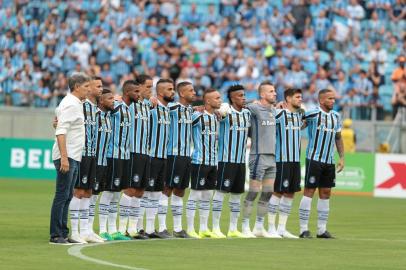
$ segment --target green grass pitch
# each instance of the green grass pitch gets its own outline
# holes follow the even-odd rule
[[[97,263],[84,260],[67,254],[70,247],[48,245],[49,218],[51,202],[54,190],[54,182],[44,181],[0,180],[0,269],[8,270],[15,269],[55,269],[59,270],[70,269],[155,269],[274,269],[377,269],[406,269],[406,220],[404,200],[394,199],[382,199],[362,197],[333,197],[331,201],[331,211],[328,229],[339,239],[332,240],[310,239],[311,240],[269,239],[181,240],[166,240],[134,241],[85,247],[80,251],[83,255],[97,260]],[[298,234],[298,205],[302,194],[298,194],[295,200],[293,210],[288,222],[288,229],[293,233]],[[222,220],[222,230],[226,233],[228,225],[228,208],[225,204]],[[315,233],[316,207],[316,200],[314,200],[310,226],[312,232]],[[168,214],[168,224],[171,229],[171,216]],[[101,261],[111,265],[101,265]]]

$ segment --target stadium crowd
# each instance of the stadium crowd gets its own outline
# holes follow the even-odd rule
[[[0,106],[15,106],[56,107],[68,91],[67,77],[74,71],[84,71],[93,76],[102,76],[104,84],[114,90],[119,89],[123,81],[134,78],[138,73],[145,73],[155,78],[172,78],[175,82],[192,81],[199,97],[207,87],[215,87],[225,93],[225,89],[236,82],[242,83],[247,90],[247,100],[258,99],[256,88],[261,81],[270,80],[276,83],[279,101],[283,96],[283,88],[296,87],[304,89],[304,102],[307,108],[317,104],[317,91],[324,88],[332,88],[336,90],[339,101],[336,109],[349,108],[348,114],[354,119],[366,119],[370,117],[372,107],[378,108],[378,117],[382,117],[383,110],[390,111],[393,106],[406,106],[405,68],[406,42],[405,34],[406,5],[404,0],[344,0],[334,1],[312,0],[256,0],[204,0],[196,4],[191,1],[152,0],[148,1],[135,0],[97,1],[90,0],[74,1],[60,1],[21,0],[17,1],[0,1]]]

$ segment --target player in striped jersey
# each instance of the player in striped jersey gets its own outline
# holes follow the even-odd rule
[[[101,96],[98,102],[98,110],[96,113],[96,136],[95,140],[96,146],[96,180],[93,189],[93,195],[97,195],[104,190],[106,180],[107,162],[107,153],[112,130],[110,115],[110,111],[114,110],[114,97],[112,93],[109,89],[104,88]],[[102,200],[99,205],[99,216],[100,236],[105,240],[112,240],[110,235],[107,234],[106,225],[107,217],[109,209],[109,204],[104,204]],[[92,226],[89,219],[89,227]]]
[[[294,193],[300,191],[300,155],[301,129],[303,125],[301,105],[302,101],[302,93],[301,89],[293,88],[285,89],[284,96],[287,104],[287,108],[279,111],[276,116],[276,164],[277,169],[273,195],[270,200],[269,205],[269,233],[274,234],[276,230],[275,227],[275,220],[278,208],[279,206],[279,220],[277,232],[280,236],[287,238],[299,238],[286,230],[286,223],[291,211]]]
[[[204,105],[204,112],[195,112],[192,117],[192,134],[194,146],[192,156],[191,179],[191,189],[187,203],[187,208],[186,212],[187,220],[187,234],[192,237],[197,238],[215,237],[212,232],[208,229],[208,219],[210,208],[210,200],[212,196],[212,190],[215,188],[217,175],[218,149],[218,129],[219,125],[215,111],[219,109],[221,105],[221,94],[217,91],[213,89],[206,90],[203,95]],[[199,201],[200,229],[199,234],[195,233],[194,220],[197,200]]]
[[[117,206],[122,188],[124,182],[130,181],[130,146],[131,114],[129,108],[132,102],[137,101],[139,96],[139,90],[136,84],[133,80],[126,80],[123,85],[123,96],[120,102],[116,101],[114,105],[114,109],[111,113],[111,121],[113,130],[107,153],[107,164],[108,168],[107,173],[107,183],[101,199],[107,204],[110,202],[110,206],[108,220],[108,232],[114,240],[130,240],[131,238],[125,236],[117,230],[116,221],[117,223]],[[128,208],[124,207],[120,211],[120,218],[126,219],[128,216]]]
[[[246,147],[251,114],[249,110],[244,108],[245,104],[245,94],[243,85],[233,85],[227,89],[227,94],[230,105],[224,103],[220,111],[221,116],[219,134],[218,169],[216,190],[213,197],[212,216],[213,214],[213,234],[218,238],[226,238],[220,229],[220,220],[224,197],[225,193],[231,193],[229,198],[230,216],[230,222],[227,237],[245,237],[237,229],[237,224],[241,206],[241,195],[244,191],[246,171]],[[221,110],[225,106],[225,111]]]
[[[147,237],[142,227],[143,220],[139,218],[144,215],[145,208],[140,206],[140,201],[144,194],[144,189],[145,189],[149,179],[150,162],[149,151],[149,121],[151,105],[148,99],[151,97],[152,81],[152,77],[141,73],[136,79],[140,93],[139,98],[137,102],[133,102],[130,106],[132,124],[131,133],[131,171],[130,175],[132,180],[131,184],[132,190],[131,197],[131,201],[129,209],[129,217],[127,233],[130,236],[136,239],[146,239]],[[138,232],[137,231],[138,225],[140,228]],[[123,224],[125,227],[125,222]]]
[[[167,150],[168,160],[165,187],[159,202],[158,215],[160,228],[159,229],[160,232],[166,230],[166,218],[168,203],[168,198],[172,195],[171,203],[174,225],[173,236],[180,238],[190,238],[182,228],[183,197],[185,190],[189,185],[190,178],[191,158],[192,130],[192,119],[193,109],[190,105],[195,101],[196,95],[193,86],[190,82],[182,82],[177,85],[176,89],[179,97],[179,102],[169,103],[170,121],[169,140]]]
[[[92,196],[92,189],[95,183],[96,175],[96,147],[95,140],[97,131],[96,126],[97,101],[102,92],[102,81],[100,77],[93,77],[90,83],[90,89],[86,100],[83,104],[84,119],[85,125],[85,144],[82,155],[78,177],[75,184],[74,195],[69,206],[70,211],[72,234],[72,240],[83,243],[88,242],[103,242],[103,239],[93,232],[93,228],[89,226],[89,215],[91,218],[90,224],[93,225],[95,200],[97,200],[97,196]],[[80,235],[79,232],[79,221],[80,223]],[[89,213],[91,208],[91,213]]]
[[[150,116],[149,142],[150,148],[150,173],[148,183],[146,188],[148,200],[148,203],[146,207],[146,233],[149,238],[168,238],[172,236],[168,232],[165,227],[163,231],[155,232],[155,218],[158,211],[160,198],[164,187],[167,165],[167,150],[169,135],[169,131],[170,121],[168,103],[174,101],[175,94],[173,81],[170,79],[160,79],[157,83],[156,87],[157,97],[157,106],[150,110]]]
[[[304,195],[300,203],[299,211],[300,225],[300,238],[311,238],[311,234],[308,228],[308,222],[310,214],[311,204],[312,198],[317,187],[319,191],[319,197],[317,205],[318,215],[318,220],[317,225],[318,229],[317,238],[333,238],[331,234],[326,230],[329,211],[329,199],[331,195],[331,188],[335,186],[334,144],[336,145],[339,156],[339,162],[337,166],[337,172],[341,172],[344,167],[344,152],[343,141],[341,135],[342,124],[340,115],[333,109],[335,101],[335,94],[333,90],[326,89],[319,91],[319,108],[306,112],[305,119],[308,130],[309,141],[306,152],[306,170]]]

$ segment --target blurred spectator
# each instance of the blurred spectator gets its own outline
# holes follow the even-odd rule
[[[359,96],[349,98],[348,90],[356,84],[360,84],[361,69],[368,70],[367,79],[373,84],[364,107],[382,106],[382,102],[387,102],[387,89],[391,89],[390,82],[384,80],[393,72],[393,82],[397,85],[405,65],[398,61],[398,67],[393,63],[396,56],[406,54],[405,25],[406,8],[403,0],[384,0],[359,1],[293,0],[272,1],[262,0],[221,0],[217,2],[156,0],[94,1],[58,1],[2,1],[0,5],[0,90],[0,103],[12,106],[11,96],[21,95],[30,106],[39,105],[37,91],[48,89],[52,97],[48,102],[43,102],[42,106],[55,106],[66,91],[66,76],[74,72],[85,72],[102,76],[104,84],[112,89],[120,89],[120,83],[126,78],[132,78],[139,73],[147,73],[156,79],[160,76],[171,77],[174,81],[187,79],[192,81],[200,88],[216,87],[221,90],[234,83],[244,83],[247,90],[247,95],[256,95],[256,91],[250,92],[262,80],[272,80],[275,84],[280,101],[285,87],[292,85],[303,88],[305,97],[311,101],[320,88],[336,88],[338,97],[351,100],[351,104],[362,103]],[[27,94],[13,91],[14,77],[18,72]]]
[[[343,127],[341,133],[341,134],[343,138],[344,148],[345,152],[350,153],[354,153],[356,150],[356,136],[355,132],[352,127],[352,120],[347,118],[348,119],[344,119],[343,123]]]

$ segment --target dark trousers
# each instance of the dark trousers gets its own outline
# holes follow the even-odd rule
[[[77,179],[79,170],[80,162],[74,160],[69,157],[69,171],[66,173],[60,173],[61,160],[59,159],[54,161],[54,163],[57,173],[55,194],[51,210],[50,231],[50,237],[61,237],[66,238],[69,234],[69,230],[67,225],[68,219],[69,205],[73,195],[73,191],[75,183]]]

